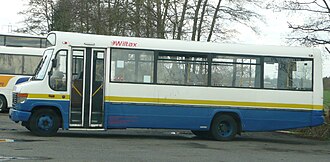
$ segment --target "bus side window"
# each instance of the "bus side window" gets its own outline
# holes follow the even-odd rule
[[[270,57],[265,57],[264,68],[264,88],[288,90],[312,90],[313,66],[312,59],[298,58],[292,58]]]
[[[67,87],[67,51],[59,51],[55,57],[56,61],[54,63],[57,65],[53,65],[50,75],[50,77],[49,84],[52,89],[58,91],[66,91]]]
[[[111,81],[120,82],[142,83],[146,83],[148,84],[153,83],[154,63],[154,51],[142,50],[138,50],[118,49],[112,49],[111,53]]]

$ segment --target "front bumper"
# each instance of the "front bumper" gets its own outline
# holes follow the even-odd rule
[[[22,111],[11,108],[9,112],[9,118],[14,121],[16,122],[23,121],[28,121],[31,115],[31,112]]]

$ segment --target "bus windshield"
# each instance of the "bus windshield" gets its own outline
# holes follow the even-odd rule
[[[42,80],[46,74],[47,69],[53,52],[53,49],[49,49],[44,52],[43,58],[39,64],[35,72],[35,74],[32,79],[35,80]]]

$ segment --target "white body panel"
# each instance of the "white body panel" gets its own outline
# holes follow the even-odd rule
[[[179,86],[161,85],[141,85],[137,86],[133,84],[114,83],[110,83],[106,91],[106,96],[121,96],[130,97],[149,98],[172,99],[195,100],[218,101],[243,102],[273,103],[286,104],[313,104],[313,92],[302,92],[298,94],[294,91],[283,91],[273,90],[253,89],[230,88],[200,87]]]
[[[71,49],[71,47],[82,47],[103,48],[107,49],[105,65],[105,96],[115,96],[128,97],[147,98],[170,99],[195,100],[225,101],[236,102],[250,102],[265,103],[294,104],[323,105],[323,92],[321,65],[321,55],[319,50],[310,48],[294,47],[265,46],[255,45],[226,44],[199,42],[193,42],[173,40],[154,39],[107,36],[94,35],[74,33],[52,32],[56,34],[56,46],[54,47],[54,53],[61,49]],[[112,83],[109,81],[110,67],[110,52],[112,47],[119,48],[174,51],[200,52],[218,54],[234,54],[260,56],[298,57],[299,58],[314,58],[313,85],[313,91],[300,91],[280,90],[260,89],[238,88],[206,87],[180,86],[167,85],[147,84]],[[64,94],[69,95],[70,91],[66,92],[59,92],[51,90],[48,85],[48,76],[42,82],[21,84],[25,87],[21,89],[19,84],[17,92],[26,93],[49,94]],[[129,42],[125,45],[115,45],[113,41],[118,41]],[[72,88],[68,83],[68,91]],[[68,62],[71,62],[72,57],[69,57]],[[67,69],[72,69],[70,64]],[[68,82],[72,79],[68,76]],[[128,43],[133,43],[133,45]]]
[[[10,78],[7,82],[5,79],[3,82],[2,80],[0,81],[4,86],[0,86],[0,95],[6,96],[5,97],[7,101],[7,106],[10,107],[12,106],[12,94],[13,88],[18,80],[21,78],[26,77],[32,77],[27,75],[6,74],[1,73],[0,74],[0,78],[2,77],[6,77]],[[19,47],[8,47],[0,46],[0,55],[3,54],[10,55],[14,55],[33,56],[40,56],[40,58],[42,57],[44,50],[45,49],[39,48]]]

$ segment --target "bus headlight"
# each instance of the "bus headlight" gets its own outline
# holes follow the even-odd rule
[[[24,103],[26,100],[28,96],[28,93],[18,93],[17,96],[17,103]]]

